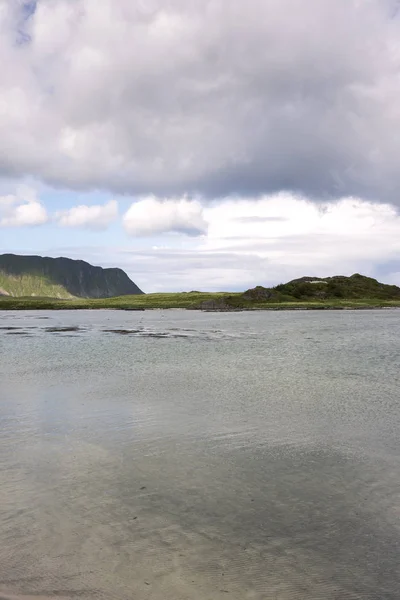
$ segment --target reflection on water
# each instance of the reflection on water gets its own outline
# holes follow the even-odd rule
[[[400,436],[399,382],[400,330],[398,311],[208,314],[174,311],[136,313],[84,311],[60,313],[0,313],[0,599],[26,597],[140,600],[288,599],[309,600],[398,600],[400,591],[399,551],[400,533]]]

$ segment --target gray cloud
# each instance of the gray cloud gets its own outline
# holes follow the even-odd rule
[[[397,274],[397,276],[400,272],[400,258],[393,258],[395,259],[388,260],[382,263],[375,265],[374,270],[377,277],[387,277],[388,275]]]
[[[255,254],[251,255],[240,255],[227,252],[202,252],[186,250],[162,249],[147,249],[149,250],[121,251],[110,250],[110,254],[114,256],[114,263],[125,269],[135,282],[143,286],[143,290],[152,292],[189,290],[216,291],[243,290],[253,286],[256,278],[260,272],[268,273],[268,260]],[[101,263],[105,266],[113,266],[112,260],[108,264]]]
[[[235,194],[254,195],[286,189],[317,199],[352,195],[400,204],[400,113],[397,106],[400,93],[399,44],[400,22],[394,10],[396,3],[388,0],[252,0],[248,4],[240,0],[152,0],[144,3],[137,0],[93,0],[20,2],[5,0],[0,11],[0,60],[3,68],[0,80],[0,173],[5,177],[33,176],[55,185],[79,189],[105,189],[124,193],[168,195],[189,192],[211,197]]]

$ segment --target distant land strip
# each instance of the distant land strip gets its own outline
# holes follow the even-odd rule
[[[131,311],[166,309],[178,309],[199,310],[217,312],[272,310],[336,310],[392,308],[400,308],[400,300],[387,300],[375,298],[324,300],[260,301],[243,300],[243,294],[205,293],[182,293],[149,294],[141,296],[126,296],[104,299],[80,299],[60,300],[52,298],[30,297],[0,297],[0,310],[82,310],[109,309]]]
[[[187,309],[219,312],[257,310],[302,310],[392,308],[400,307],[400,287],[382,283],[373,278],[356,273],[350,277],[341,275],[323,278],[307,276],[271,287],[257,286],[244,292],[204,292],[198,291],[167,293],[146,294],[119,268],[103,269],[84,262],[63,258],[52,258],[6,254],[0,256],[0,310],[41,310],[102,309],[137,310],[164,309]]]

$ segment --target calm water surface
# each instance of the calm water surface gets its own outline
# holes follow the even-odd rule
[[[260,600],[398,600],[400,596],[400,311],[278,312],[225,314],[182,311],[126,312],[105,311],[0,313],[0,597],[132,600]]]

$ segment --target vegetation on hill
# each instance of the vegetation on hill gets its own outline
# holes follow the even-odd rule
[[[321,279],[306,277],[270,288],[259,286],[242,293],[223,293],[190,292],[135,295],[129,295],[104,299],[63,299],[39,297],[16,298],[12,297],[0,297],[0,309],[98,309],[102,308],[128,310],[180,308],[216,311],[269,309],[274,310],[297,309],[329,309],[391,307],[400,306],[400,288],[379,283],[376,280],[356,274],[351,277],[336,277]]]
[[[74,297],[61,285],[53,283],[46,277],[38,275],[10,275],[0,271],[0,296],[9,296],[20,297],[35,296],[53,298],[60,298],[69,299]]]
[[[393,300],[400,299],[400,288],[394,285],[388,285],[379,282],[375,279],[358,274],[355,274],[349,277],[341,276],[337,276],[325,278],[303,277],[275,287],[273,290],[282,296],[290,296],[297,300],[318,299],[333,299],[337,298],[352,299],[373,298],[387,300]]]
[[[73,297],[92,298],[107,298],[125,295],[134,295],[144,293],[129,278],[123,270],[115,268],[107,269],[93,266],[83,261],[64,258],[46,258],[38,256],[22,256],[10,254],[0,255],[0,295],[17,297],[26,296],[34,296],[69,299]]]

